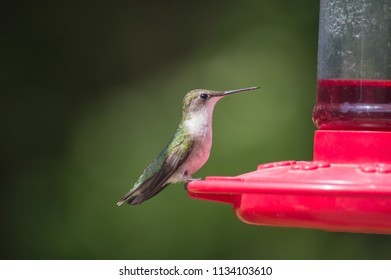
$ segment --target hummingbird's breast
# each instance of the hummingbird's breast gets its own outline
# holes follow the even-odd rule
[[[211,114],[206,111],[193,115],[189,120],[185,121],[185,126],[188,131],[194,142],[194,145],[190,155],[186,161],[182,166],[180,171],[185,172],[190,176],[198,170],[205,164],[209,157],[210,152],[212,143],[212,129]]]
[[[183,168],[190,177],[193,174],[198,170],[205,164],[209,157],[212,143],[212,130],[208,128],[206,132],[201,139],[196,140],[192,151],[185,163],[184,165],[183,163]]]

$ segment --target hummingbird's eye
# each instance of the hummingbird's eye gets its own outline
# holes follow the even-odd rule
[[[209,98],[208,97],[208,94],[204,93],[202,93],[201,95],[200,93],[200,98],[205,99]]]

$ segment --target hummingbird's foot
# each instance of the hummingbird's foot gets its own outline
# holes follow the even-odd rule
[[[202,178],[191,178],[187,179],[187,180],[184,185],[184,188],[187,192],[188,188],[188,184],[193,181],[202,180]]]

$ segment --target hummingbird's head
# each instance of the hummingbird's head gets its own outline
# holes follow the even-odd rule
[[[224,91],[218,91],[202,89],[196,89],[188,92],[184,98],[183,103],[183,114],[186,115],[203,111],[203,110],[208,109],[213,110],[214,106],[221,98],[231,94],[258,89],[260,87],[249,87],[251,88],[246,88],[234,90]]]

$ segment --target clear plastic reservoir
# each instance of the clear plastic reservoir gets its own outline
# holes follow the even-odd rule
[[[350,130],[391,130],[391,0],[321,0],[319,35],[317,100],[313,113],[313,121],[319,129]]]

